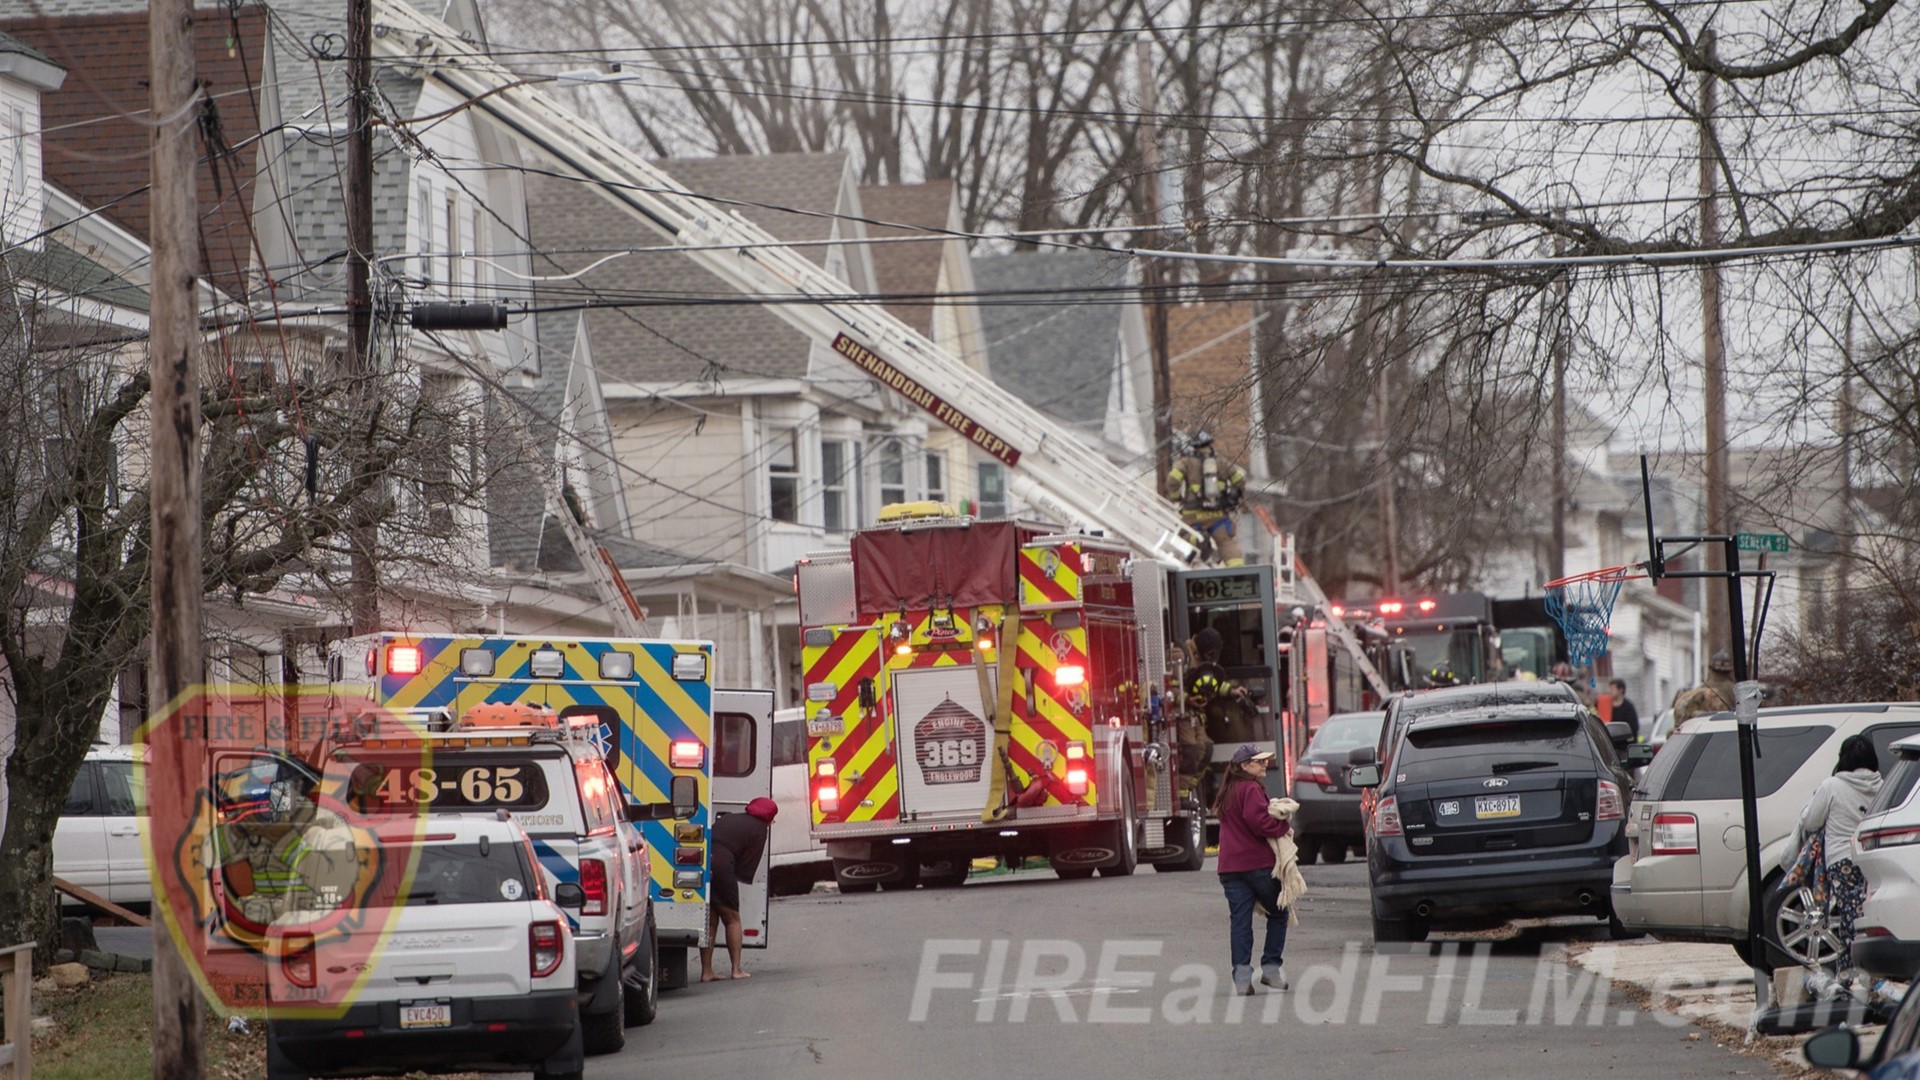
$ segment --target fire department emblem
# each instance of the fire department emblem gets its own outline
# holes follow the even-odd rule
[[[304,1015],[334,1014],[352,1004],[375,950],[383,946],[396,908],[390,898],[407,878],[409,844],[390,845],[396,827],[418,831],[419,814],[369,816],[364,792],[326,769],[333,747],[362,737],[360,721],[383,713],[372,701],[351,702],[297,688],[199,687],[175,700],[141,728],[142,777],[149,810],[145,833],[158,917],[163,917],[201,986],[221,1009]],[[269,969],[296,951],[324,940],[339,942],[330,954],[347,960],[299,985],[300,1000],[269,990]]]
[[[988,751],[987,725],[981,718],[949,697],[927,713],[913,728],[916,756],[923,782],[932,785],[976,783],[980,780]]]

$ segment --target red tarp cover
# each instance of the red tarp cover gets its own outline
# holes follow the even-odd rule
[[[864,614],[974,606],[985,603],[1005,603],[1017,598],[1016,557],[1018,539],[1015,522],[978,522],[965,527],[867,531],[855,534],[852,546],[857,607]]]

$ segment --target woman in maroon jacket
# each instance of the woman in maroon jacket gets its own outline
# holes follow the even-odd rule
[[[1280,884],[1272,875],[1276,857],[1268,840],[1286,835],[1291,825],[1270,815],[1263,779],[1275,759],[1272,751],[1257,751],[1252,744],[1244,744],[1233,753],[1214,811],[1219,821],[1217,871],[1229,905],[1232,976],[1236,994],[1253,994],[1252,923],[1254,904],[1259,903],[1268,916],[1261,961],[1262,983],[1279,991],[1288,988],[1282,973],[1282,956],[1287,935],[1287,913],[1277,908]]]

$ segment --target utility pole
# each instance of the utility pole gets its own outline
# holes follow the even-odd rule
[[[1703,328],[1703,389],[1705,412],[1705,535],[1730,535],[1730,462],[1727,441],[1725,366],[1719,267],[1707,262],[1701,269],[1701,304]],[[1717,191],[1717,139],[1714,126],[1717,109],[1717,81],[1711,72],[1702,72],[1699,99],[1701,119],[1699,154],[1699,186],[1701,198],[1700,245],[1706,251],[1719,247]],[[1719,590],[1707,589],[1707,640],[1711,645],[1727,641],[1729,649],[1737,653],[1744,645],[1730,636],[1732,630],[1727,599]],[[1707,568],[1724,572],[1727,568],[1720,545],[1705,545]],[[1714,31],[1708,28],[1701,36],[1700,48],[1710,63],[1716,56]]]
[[[373,370],[371,355],[373,304],[371,291],[373,160],[370,102],[371,98],[372,0],[347,0],[348,128],[345,187],[347,238],[348,373],[354,384],[354,399],[369,402],[368,384]],[[362,496],[350,510],[350,603],[353,634],[363,634],[376,630],[379,619],[379,579],[374,554],[377,543],[377,526],[371,523],[368,496]]]
[[[1382,586],[1384,596],[1397,596],[1401,587],[1397,532],[1397,502],[1395,497],[1393,460],[1389,444],[1391,429],[1390,425],[1389,374],[1392,365],[1383,362],[1376,376],[1375,387],[1375,412],[1382,532]]]
[[[1142,292],[1148,315],[1152,364],[1152,383],[1157,490],[1164,491],[1172,465],[1171,387],[1167,317],[1160,259],[1149,257],[1142,261]],[[1142,200],[1147,225],[1156,230],[1145,235],[1151,244],[1162,240],[1158,227],[1161,218],[1157,113],[1158,95],[1148,39],[1143,33],[1135,42],[1141,112],[1139,129],[1141,142]]]
[[[1554,323],[1550,340],[1553,372],[1552,399],[1552,481],[1553,499],[1551,549],[1549,553],[1549,581],[1556,581],[1565,576],[1566,522],[1568,504],[1567,449],[1567,410],[1565,381],[1568,345],[1567,336],[1570,284],[1563,269],[1556,283],[1558,307],[1553,313]]]
[[[196,174],[199,88],[193,37],[193,0],[151,0],[150,9],[151,294],[149,371],[151,382],[151,644],[148,699],[156,710],[203,680],[199,326],[197,312],[200,278]],[[207,1073],[203,1047],[204,1001],[164,917],[152,921],[153,1077],[157,1080],[198,1080]],[[192,755],[161,755],[182,771],[192,768]],[[191,790],[201,785],[179,776],[175,790]]]

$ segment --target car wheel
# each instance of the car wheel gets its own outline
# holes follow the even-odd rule
[[[1298,837],[1296,841],[1299,863],[1303,866],[1315,864],[1320,852],[1320,842],[1317,838],[1309,837]]]
[[[617,1053],[625,1046],[625,989],[622,972],[616,971],[606,977],[613,981],[611,1007],[602,1012],[590,1013],[583,1010],[579,1016],[584,1053],[596,1056]]]
[[[1319,847],[1319,854],[1323,862],[1330,865],[1343,863],[1347,860],[1349,848],[1345,840],[1327,840],[1322,842]]]
[[[1055,865],[1054,870],[1057,876],[1064,880],[1083,880],[1092,878],[1094,874],[1094,867],[1064,867]]]
[[[1115,846],[1120,854],[1115,864],[1099,867],[1101,877],[1124,877],[1133,875],[1138,863],[1137,829],[1134,819],[1134,803],[1131,785],[1122,783],[1121,819],[1115,823]]]
[[[906,864],[900,867],[900,875],[895,881],[880,882],[880,888],[884,891],[912,891],[920,884],[920,867],[917,861]]]
[[[962,886],[968,877],[971,867],[971,858],[955,856],[935,864],[932,868],[922,867],[920,878],[922,884],[929,888],[952,888]]]
[[[308,1074],[297,1066],[284,1054],[278,1041],[269,1025],[266,1042],[266,1073],[268,1080],[307,1080]]]
[[[1767,960],[1771,968],[1798,966],[1828,967],[1838,961],[1841,946],[1824,909],[1816,903],[1811,888],[1804,886],[1787,886],[1783,880],[1770,887],[1764,902]]]
[[[838,883],[838,891],[842,894],[856,894],[873,893],[878,889],[876,883],[870,882],[849,882],[841,879]]]
[[[1428,928],[1424,920],[1414,917],[1392,918],[1385,919],[1375,916],[1372,920],[1374,942],[1378,944],[1395,943],[1417,943],[1426,940]]]
[[[1627,927],[1609,906],[1606,917],[1609,939],[1614,940],[1627,940],[1645,937],[1644,932]]]
[[[1204,819],[1196,813],[1175,818],[1169,823],[1168,831],[1177,835],[1181,853],[1171,859],[1155,863],[1154,867],[1157,872],[1196,872],[1204,865],[1206,838]]]
[[[638,973],[644,980],[644,986],[629,984],[624,988],[625,1022],[628,1027],[647,1026],[657,1017],[660,982],[660,968],[656,926],[651,911],[646,920],[642,937],[642,956]]]
[[[689,984],[689,950],[682,946],[660,948],[659,958],[660,986],[662,990],[674,990],[683,989]]]
[[[576,1024],[565,1047],[554,1057],[549,1059],[533,1071],[534,1080],[583,1080],[584,1066],[581,1027]]]

